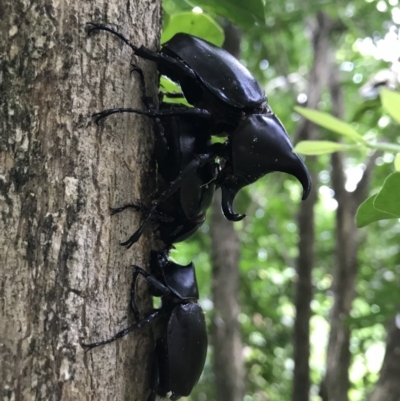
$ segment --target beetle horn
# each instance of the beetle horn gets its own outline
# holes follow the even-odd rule
[[[302,200],[306,199],[311,189],[311,179],[308,170],[300,156],[293,152],[293,146],[285,129],[278,117],[274,114],[269,114],[265,115],[253,115],[245,118],[232,137],[231,148],[232,177],[238,178],[242,177],[243,179],[236,182],[231,182],[235,188],[244,178],[247,182],[242,186],[247,185],[256,181],[264,175],[274,172],[284,172],[292,175],[298,179],[303,188]]]
[[[292,153],[289,158],[290,160],[283,164],[282,168],[279,167],[279,164],[274,171],[279,171],[287,173],[293,175],[299,181],[303,188],[302,200],[305,200],[308,196],[311,189],[311,178],[307,168],[300,156],[295,153]]]
[[[225,218],[231,221],[239,221],[246,217],[246,214],[238,214],[233,211],[233,202],[235,197],[237,193],[244,185],[236,186],[227,186],[223,185],[221,188],[222,196],[222,200],[221,204],[223,215],[224,213]]]

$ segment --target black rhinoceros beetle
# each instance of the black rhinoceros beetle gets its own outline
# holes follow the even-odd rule
[[[144,211],[145,218],[140,227],[129,239],[121,244],[129,248],[139,239],[150,219],[156,220],[158,224],[159,238],[168,246],[174,243],[183,241],[196,232],[206,219],[206,210],[210,207],[215,191],[218,165],[214,162],[215,154],[210,153],[209,139],[204,128],[204,121],[197,117],[191,118],[182,116],[164,118],[162,124],[156,123],[156,130],[155,156],[158,166],[158,187],[160,194],[153,204],[152,208],[148,209],[136,204],[129,204],[112,210],[112,214],[120,212],[128,207]],[[170,106],[166,104],[161,104],[161,110],[168,110]]]
[[[151,275],[139,267],[135,265],[131,294],[132,298],[131,305],[135,317],[139,318],[139,313],[135,303],[135,287],[138,276],[143,276],[150,285],[150,291],[153,296],[161,297],[162,301],[161,308],[153,310],[142,319],[108,339],[100,342],[82,345],[86,351],[112,342],[135,330],[142,328],[158,317],[163,318],[153,355],[152,368],[151,393],[146,401],[154,401],[157,395],[175,400],[183,396],[188,396],[199,379],[204,367],[208,344],[205,319],[202,309],[197,302],[199,296],[194,267],[192,263],[187,266],[182,266],[168,260],[167,252],[151,252]]]
[[[196,232],[205,220],[207,210],[211,204],[215,190],[218,165],[214,162],[215,154],[211,153],[213,149],[210,145],[209,126],[208,122],[197,116],[188,117],[183,115],[178,117],[164,117],[162,122],[157,118],[153,119],[155,123],[155,138],[154,155],[158,168],[158,187],[160,194],[150,210],[134,203],[111,209],[113,214],[118,213],[128,208],[144,211],[146,217],[138,230],[126,241],[121,244],[129,248],[139,239],[146,225],[150,219],[156,220],[158,224],[159,238],[165,243],[168,248],[174,243],[183,241]],[[155,109],[153,99],[147,98],[143,73],[137,66],[133,68],[140,76],[143,94],[143,101],[150,111]],[[169,110],[172,105],[165,103],[161,103],[160,110]]]
[[[294,175],[303,186],[303,200],[307,197],[311,187],[311,180],[307,169],[300,157],[292,153],[293,148],[284,127],[270,109],[264,91],[249,71],[236,59],[226,51],[202,39],[183,33],[176,34],[171,40],[165,43],[159,52],[151,51],[143,46],[137,47],[121,34],[106,25],[90,23],[89,33],[98,30],[102,30],[112,33],[122,40],[139,56],[157,63],[160,74],[165,75],[180,85],[186,98],[196,108],[169,108],[165,110],[152,110],[142,111],[130,108],[122,108],[106,110],[96,115],[97,121],[112,114],[124,112],[131,112],[143,114],[153,117],[182,116],[195,116],[210,121],[210,135],[223,135],[227,132],[232,140],[228,145],[229,151],[222,156],[227,156],[227,164],[231,175],[225,174],[225,180],[219,182],[224,194],[223,211],[228,220],[241,220],[245,216],[236,214],[232,210],[232,204],[236,193],[242,187],[273,171],[283,171]],[[259,163],[255,163],[250,156],[242,160],[238,157],[247,151],[241,147],[254,141],[259,143],[253,149],[252,154],[257,156]],[[276,150],[281,157],[268,160],[269,155],[274,155]],[[243,176],[239,168],[239,164],[247,173]],[[241,140],[233,139],[240,134]],[[262,117],[254,120],[254,116]],[[243,138],[247,134],[249,138]]]

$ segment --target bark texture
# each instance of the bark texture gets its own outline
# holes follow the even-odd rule
[[[99,127],[92,122],[91,113],[110,107],[141,107],[138,79],[130,77],[129,64],[135,60],[130,50],[114,37],[101,33],[86,37],[85,23],[91,21],[111,23],[135,42],[157,49],[160,30],[160,2],[151,0],[116,0],[85,2],[76,0],[27,2],[20,0],[2,0],[0,7],[0,94],[0,249],[0,385],[3,400],[143,400],[148,392],[148,355],[152,342],[149,328],[110,345],[84,353],[79,343],[107,338],[132,322],[128,304],[132,271],[128,266],[132,264],[145,265],[152,242],[148,234],[129,251],[117,245],[137,228],[140,216],[129,211],[111,218],[107,208],[142,198],[148,200],[155,188],[150,158],[152,147],[151,122],[142,117],[131,115],[112,117]],[[149,62],[136,61],[145,71],[149,89],[156,93],[156,67]],[[150,307],[149,297],[145,294],[140,305]]]
[[[242,345],[240,329],[238,318],[240,311],[239,298],[239,260],[240,246],[238,236],[233,227],[233,223],[225,219],[221,212],[221,194],[218,190],[212,206],[211,236],[212,248],[212,297],[214,305],[214,316],[212,334],[212,340],[214,356],[214,371],[216,383],[216,401],[243,401],[245,392],[244,379],[244,370],[242,354]],[[232,25],[228,25],[224,28],[226,37],[224,48],[238,58],[240,51],[240,31]]]
[[[297,218],[299,237],[298,249],[299,253],[296,263],[297,279],[295,290],[295,301],[296,315],[294,327],[294,363],[293,392],[292,397],[293,401],[308,401],[310,390],[310,369],[309,365],[310,347],[310,333],[311,303],[313,295],[312,274],[314,259],[315,230],[314,225],[314,207],[317,201],[318,189],[318,174],[314,166],[315,162],[315,157],[307,157],[307,163],[312,181],[312,187],[308,199],[301,203]],[[317,109],[322,93],[327,84],[329,74],[326,68],[326,62],[329,50],[329,38],[332,27],[332,22],[324,13],[319,13],[316,19],[312,24],[312,43],[314,59],[309,78],[307,107]],[[297,140],[316,140],[320,128],[307,120],[302,120],[296,135]]]
[[[400,315],[398,314],[393,322],[388,327],[388,331],[386,343],[386,350],[384,359],[377,384],[368,401],[396,401],[400,400],[400,320]]]

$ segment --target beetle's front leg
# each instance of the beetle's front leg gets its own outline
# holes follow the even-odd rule
[[[139,211],[143,213],[148,213],[150,209],[142,205],[138,204],[127,204],[117,208],[109,208],[111,216],[119,213],[125,210],[126,209],[131,208],[135,210],[135,211]],[[152,219],[157,221],[160,222],[170,223],[174,221],[174,219],[172,216],[162,213],[158,211],[155,211],[152,215]]]
[[[136,288],[136,284],[139,274],[146,279],[146,280],[152,287],[156,292],[152,294],[155,296],[163,296],[171,294],[171,290],[150,274],[136,265],[133,265],[134,271],[131,288],[131,308],[133,312],[136,319],[140,318],[139,317],[139,311],[136,305],[135,298]]]
[[[91,22],[86,24],[89,26],[88,31],[89,35],[96,31],[101,30],[111,33],[119,38],[133,50],[134,54],[145,59],[161,64],[176,71],[181,74],[185,76],[189,79],[198,79],[195,73],[192,69],[182,62],[167,55],[158,53],[151,50],[143,46],[138,47],[132,44],[132,42],[124,36],[112,28],[104,24],[94,23]]]
[[[96,124],[98,124],[100,120],[105,118],[111,115],[119,113],[133,113],[147,116],[150,118],[158,118],[178,116],[187,116],[200,117],[209,120],[212,118],[210,112],[204,109],[194,108],[175,108],[160,110],[143,110],[131,108],[115,108],[113,109],[108,109],[92,115],[95,120]]]

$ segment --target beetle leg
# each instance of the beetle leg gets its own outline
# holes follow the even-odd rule
[[[194,80],[198,79],[195,72],[188,66],[181,61],[177,59],[171,57],[167,55],[152,51],[143,46],[138,47],[132,44],[130,40],[112,28],[107,26],[107,25],[89,22],[91,23],[86,24],[91,27],[87,29],[90,36],[94,31],[101,30],[111,33],[116,36],[120,39],[133,50],[134,54],[145,59],[159,63],[178,71],[179,73],[183,74],[188,78]]]
[[[85,349],[85,353],[86,352],[92,349],[112,342],[125,336],[133,331],[141,328],[148,324],[163,311],[159,309],[152,312],[145,318],[125,329],[119,332],[112,337],[106,340],[98,342],[91,343],[89,344],[81,343],[81,346]]]
[[[131,108],[115,108],[113,109],[108,109],[92,115],[95,120],[96,124],[98,124],[100,120],[109,116],[113,114],[129,112],[127,113],[134,113],[147,116],[150,118],[157,118],[179,116],[187,116],[200,117],[206,119],[212,118],[210,112],[204,109],[194,108],[175,108],[160,110],[143,110]]]
[[[185,98],[184,94],[180,92],[165,92],[161,91],[160,94],[164,97],[175,99]]]
[[[146,90],[146,85],[143,71],[139,66],[132,64],[131,65],[131,73],[132,75],[135,71],[139,76],[139,78],[141,86],[142,96],[142,100],[144,104],[147,109],[156,109],[154,102],[152,97],[146,95],[147,91]]]
[[[89,36],[94,32],[100,30],[106,31],[116,36],[120,39],[132,49],[135,53],[138,49],[138,47],[137,47],[130,42],[127,38],[112,28],[104,24],[88,22],[87,25],[90,26],[87,31]]]
[[[165,296],[170,294],[172,292],[171,291],[168,287],[163,284],[153,276],[146,271],[141,268],[137,266],[133,266],[136,274],[138,275],[142,275],[150,285],[151,285],[157,290],[160,292],[161,296]]]
[[[131,287],[131,299],[130,301],[131,309],[134,315],[136,320],[140,320],[140,316],[138,308],[137,308],[135,300],[136,284],[139,274],[137,270],[135,268],[133,275]],[[133,267],[136,268],[135,264]]]
[[[125,210],[126,209],[131,208],[137,211],[138,211],[146,213],[150,210],[149,209],[142,205],[132,204],[126,204],[126,205],[116,208],[109,208],[111,215],[114,215],[119,213]],[[152,219],[161,222],[169,223],[174,221],[173,217],[157,211],[154,211]]]
[[[154,118],[154,124],[156,135],[156,141],[154,149],[155,158],[159,161],[163,159],[168,151],[167,141],[164,135],[164,129],[162,124],[159,118]],[[135,65],[131,65],[131,73],[136,72],[139,74],[142,90],[142,101],[145,106],[148,110],[156,110],[153,98],[149,96],[146,96],[146,86],[143,72],[141,68]]]
[[[182,185],[194,172],[198,168],[203,166],[213,158],[215,154],[209,153],[211,154],[203,154],[197,155],[195,159],[192,160],[178,176],[175,180],[171,182],[169,188],[164,191],[154,203],[150,209],[145,219],[137,231],[126,241],[120,244],[129,249],[134,243],[138,241],[143,232],[144,229],[152,215],[155,211],[158,205],[166,200],[176,192]]]
[[[151,392],[148,398],[147,397],[147,401],[156,401],[156,398],[159,385],[159,368],[157,354],[157,350],[155,350],[153,354],[153,360],[151,368],[150,383]]]
[[[153,276],[138,266],[134,265],[134,271],[131,288],[131,308],[137,320],[139,316],[139,312],[135,300],[135,289],[137,280],[139,275],[142,275],[146,280],[153,288],[157,290],[160,295],[158,296],[162,296],[169,295],[172,291]]]
[[[131,71],[130,69],[131,76],[134,72],[139,75],[139,79],[141,86],[142,96],[142,100],[146,108],[153,108],[150,106],[154,104],[154,103],[152,98],[146,96],[146,85],[143,71],[139,66],[132,64],[131,65]]]
[[[142,211],[143,209],[144,208],[140,205],[134,204],[127,204],[125,205],[117,208],[113,208],[109,207],[110,213],[112,215],[118,214],[126,209],[131,208],[137,211]]]

